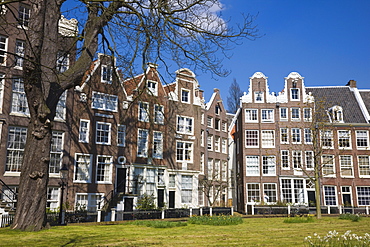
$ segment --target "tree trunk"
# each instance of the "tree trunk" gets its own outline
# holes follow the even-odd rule
[[[315,190],[316,208],[316,217],[317,219],[321,219],[322,216],[321,211],[321,194],[320,183],[319,179],[320,179],[319,173],[316,167],[315,172]]]

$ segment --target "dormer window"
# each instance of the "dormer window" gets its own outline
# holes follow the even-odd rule
[[[106,65],[102,65],[101,76],[101,82],[110,84],[111,82],[112,84],[112,69],[111,67]]]
[[[299,89],[297,88],[291,88],[291,100],[299,100]]]
[[[255,102],[258,103],[263,103],[264,99],[263,98],[263,92],[259,91],[258,91],[254,93],[255,98]]]
[[[337,105],[330,108],[329,109],[329,115],[331,122],[342,123],[344,122],[343,117],[343,110],[341,106],[337,106]]]
[[[152,81],[148,81],[147,83],[147,87],[149,92],[149,94],[151,94],[155,96],[157,96],[158,92],[157,82]]]

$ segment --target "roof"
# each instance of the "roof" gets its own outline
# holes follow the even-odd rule
[[[368,112],[370,113],[370,90],[359,90],[359,92],[363,101]]]

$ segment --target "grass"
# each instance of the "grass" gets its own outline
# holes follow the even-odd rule
[[[189,219],[188,222],[192,224],[207,225],[221,226],[222,225],[235,225],[243,223],[243,219],[239,216],[230,216],[226,215],[214,216],[210,216],[204,215],[206,216],[195,216]]]
[[[289,217],[284,219],[284,223],[308,223],[313,222],[316,220],[313,217],[309,216],[307,217]]]
[[[336,217],[327,217],[310,223],[290,224],[284,223],[284,218],[244,218],[242,224],[226,226],[219,226],[188,224],[185,226],[181,226],[170,228],[157,228],[135,225],[131,222],[123,222],[109,225],[108,223],[100,224],[73,224],[66,226],[57,226],[50,229],[37,232],[24,232],[16,231],[5,228],[0,228],[0,246],[118,246],[305,246],[304,238],[315,233],[324,236],[330,231],[336,231],[342,234],[349,230],[358,235],[363,235],[369,232],[370,218],[365,217],[359,222],[354,222],[346,220],[341,220]]]

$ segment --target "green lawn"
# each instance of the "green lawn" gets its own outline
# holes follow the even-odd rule
[[[323,237],[329,231],[335,230],[342,234],[348,230],[359,235],[363,235],[370,232],[370,218],[363,218],[358,222],[353,222],[349,220],[341,220],[336,217],[327,217],[320,220],[316,220],[310,223],[283,223],[284,218],[244,218],[243,224],[227,226],[220,226],[198,225],[188,224],[185,226],[170,228],[154,228],[143,226],[131,225],[124,223],[112,225],[82,224],[73,224],[66,226],[57,226],[50,229],[39,232],[25,232],[15,231],[5,228],[0,228],[0,246],[304,246],[304,237],[317,233]]]

